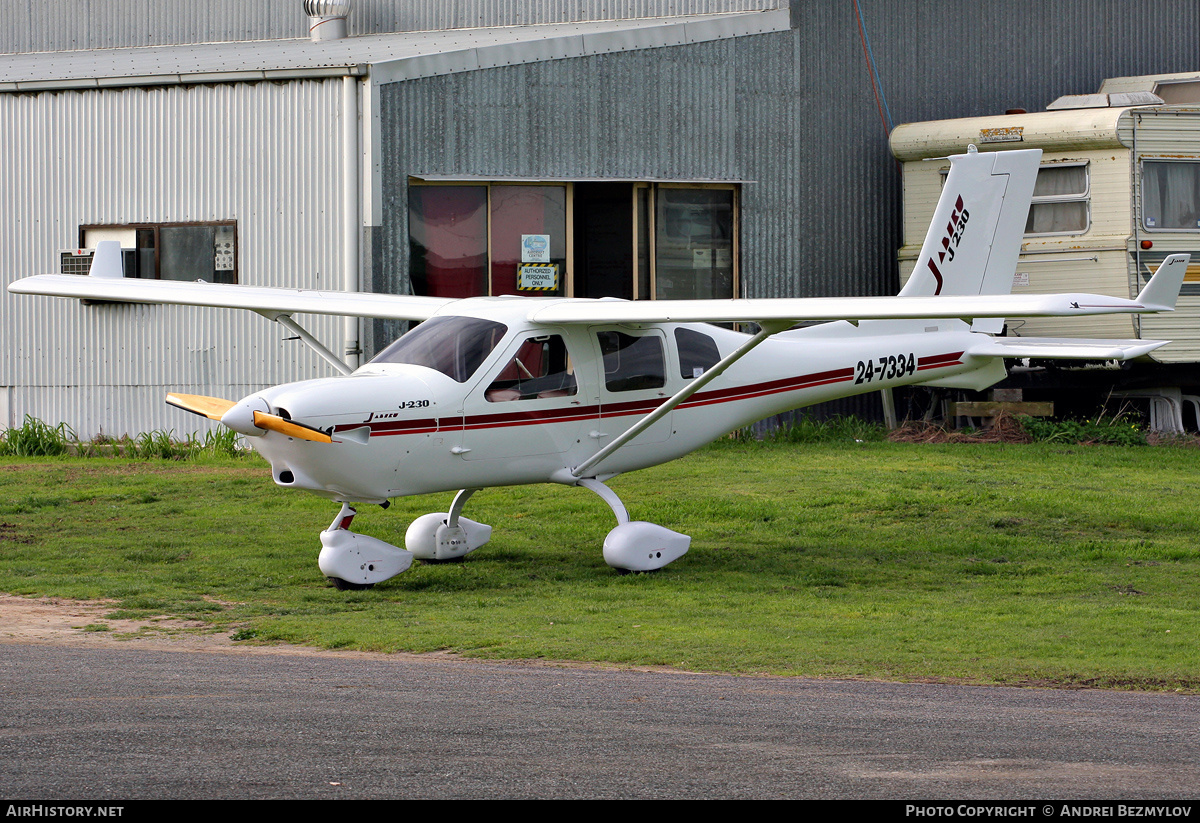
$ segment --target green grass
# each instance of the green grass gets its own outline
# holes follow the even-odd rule
[[[315,567],[319,533],[337,513],[331,502],[275,487],[258,458],[184,462],[8,457],[0,466],[0,591],[118,601],[110,618],[166,614],[202,621],[245,642],[287,641],[331,648],[420,652],[442,649],[480,658],[539,658],[678,667],[692,670],[922,680],[1200,690],[1200,527],[1193,492],[1200,450],[1063,445],[919,445],[844,441],[799,444],[724,441],[678,462],[612,480],[634,516],[693,535],[692,550],[658,574],[619,576],[603,563],[599,547],[614,522],[606,504],[584,490],[549,485],[487,490],[472,497],[465,515],[495,527],[492,542],[459,564],[420,566],[365,592],[336,592]],[[389,511],[363,506],[354,529],[400,545],[411,518],[449,506],[448,494],[400,501]]]
[[[51,426],[26,414],[21,426],[0,432],[0,457],[56,456],[70,454],[86,457],[110,457],[115,455],[147,459],[193,460],[207,456],[230,457],[247,456],[247,450],[240,447],[238,433],[228,429],[209,429],[201,439],[191,432],[181,441],[171,432],[156,431],[143,433],[135,437],[126,434],[119,438],[99,437],[90,441],[81,441],[72,429],[64,423]]]

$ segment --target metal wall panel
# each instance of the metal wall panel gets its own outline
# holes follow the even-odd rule
[[[109,0],[0,0],[0,53],[36,52],[308,37],[309,23],[299,0]],[[349,35],[475,27],[485,27],[763,10],[783,7],[787,0],[549,0],[541,3],[522,0],[352,0],[352,10],[347,22]]]
[[[391,84],[383,92],[385,188],[390,206],[383,229],[386,262],[382,288],[403,290],[407,255],[405,193],[407,175],[425,173],[509,176],[738,178],[757,181],[743,190],[743,281],[750,296],[821,295],[890,293],[899,286],[894,254],[901,241],[899,171],[887,148],[887,133],[868,71],[854,4],[810,1],[794,4],[795,31],[714,42],[495,69]],[[1063,92],[1095,90],[1105,76],[1182,70],[1200,65],[1200,6],[1188,0],[1146,6],[1122,0],[1078,0],[1071,15],[1059,5],[1016,3],[973,7],[969,15],[950,0],[899,5],[877,0],[859,0],[892,122],[975,115],[1021,105],[1039,108]],[[1153,33],[1169,28],[1183,35],[1164,40]]]
[[[76,246],[79,224],[237,220],[240,282],[259,285],[341,288],[341,80],[331,80],[0,96],[0,205],[4,284],[20,276],[57,270],[57,249]],[[238,398],[264,385],[331,374],[331,369],[298,341],[283,341],[283,329],[251,313],[209,309],[121,304],[83,306],[76,301],[8,294],[0,292],[0,386],[14,386],[12,416],[31,414],[50,423],[66,422],[82,435],[166,428],[191,431],[206,426],[200,418],[167,410],[161,399],[168,389]],[[322,341],[341,341],[340,318],[323,318],[306,324]]]
[[[965,7],[953,0],[927,0],[904,4],[858,0],[879,74],[881,102],[873,88],[855,4],[802,0],[791,4],[795,30],[722,41],[487,70],[387,85],[382,96],[385,209],[381,238],[383,261],[377,288],[406,291],[408,174],[744,179],[742,210],[742,283],[747,297],[894,294],[899,282],[895,253],[902,241],[900,174],[888,149],[883,104],[890,110],[891,123],[996,113],[1012,107],[1039,109],[1062,93],[1094,91],[1105,77],[1189,70],[1200,66],[1200,6],[1192,0],[1169,0],[1152,6],[1127,0],[1076,0],[1062,5],[1021,2]]]
[[[748,180],[741,197],[743,283],[747,296],[862,293],[862,267],[821,268],[821,249],[838,242],[853,250],[848,230],[861,226],[862,205],[875,202],[865,195],[852,204],[858,219],[838,225],[821,225],[832,190],[860,188],[862,155],[854,156],[849,139],[829,143],[832,122],[806,117],[807,107],[797,97],[803,70],[797,32],[783,32],[714,42],[479,71],[385,86],[381,96],[384,140],[384,190],[388,193],[384,224],[384,289],[403,292],[407,287],[407,216],[404,208],[408,176],[424,174],[517,177],[692,179]],[[876,265],[875,291],[892,283]],[[824,158],[814,158],[813,145],[831,146]],[[840,156],[850,159],[841,169],[826,165]],[[888,261],[894,252],[884,251],[878,259]]]
[[[380,228],[378,289],[404,291],[407,266],[406,175],[414,173],[551,176],[696,177],[754,180],[743,188],[742,274],[750,296],[889,293],[898,286],[894,252],[901,242],[899,177],[875,101],[855,10],[861,8],[893,123],[984,114],[1018,106],[1036,110],[1062,93],[1094,91],[1105,77],[1190,70],[1200,66],[1200,5],[1191,0],[1071,0],[1055,4],[1020,2],[964,6],[955,0],[829,2],[794,0],[791,32],[494,69],[392,84],[383,93],[384,224]],[[53,249],[73,244],[76,224],[95,219],[239,219],[243,280],[269,283],[286,271],[290,282],[336,285],[339,208],[337,174],[336,80],[304,101],[297,83],[0,97],[2,245],[6,264],[21,273],[53,268]],[[5,297],[0,305],[7,346],[0,354],[0,385],[124,385],[181,380],[194,387],[232,340],[241,359],[217,363],[214,387],[301,377],[324,367],[303,353],[295,370],[266,321],[215,321],[216,313],[153,309],[20,304]],[[6,21],[0,52],[304,36],[303,14],[280,2],[32,2],[0,0]],[[351,32],[758,9],[783,6],[770,0],[583,0],[519,4],[514,0],[359,0],[350,19]],[[133,339],[116,331],[128,319],[141,325]],[[249,230],[273,222],[296,231]],[[318,323],[319,335],[331,340],[333,324]]]

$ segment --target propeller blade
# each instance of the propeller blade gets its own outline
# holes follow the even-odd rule
[[[327,434],[317,429],[290,421],[276,415],[266,413],[259,411],[253,411],[253,424],[262,429],[273,431],[298,439],[315,442],[332,443],[332,438]]]
[[[175,393],[169,393],[166,398],[167,403],[183,410],[221,422],[228,411],[239,404],[238,402],[214,397]],[[274,431],[298,439],[315,442],[332,443],[332,438],[320,430],[294,422],[272,414],[256,410],[253,413],[253,425],[260,429]],[[246,432],[255,433],[248,428],[240,427],[235,423],[233,427],[235,431],[244,428]]]
[[[220,398],[197,395],[170,393],[165,397],[168,404],[186,411],[214,420],[220,421],[223,415],[236,404],[236,402]]]

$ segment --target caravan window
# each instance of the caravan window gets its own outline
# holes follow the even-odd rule
[[[1190,161],[1155,161],[1145,160],[1142,165],[1142,219],[1144,227],[1149,230],[1200,230],[1200,162]]]
[[[1044,165],[1039,169],[1025,231],[1026,235],[1067,234],[1080,234],[1086,232],[1090,226],[1089,207],[1089,170],[1087,164],[1066,164]]]
[[[1090,189],[1089,168],[1087,163],[1057,163],[1040,166],[1024,233],[1030,235],[1083,234],[1090,228]],[[941,172],[943,187],[948,173],[946,169]]]

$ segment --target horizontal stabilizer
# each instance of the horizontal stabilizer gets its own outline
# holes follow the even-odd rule
[[[1108,340],[1057,338],[993,338],[981,341],[970,349],[969,354],[975,356],[1015,358],[1074,359],[1099,360],[1127,360],[1142,356],[1166,344],[1168,341],[1117,339]]]

